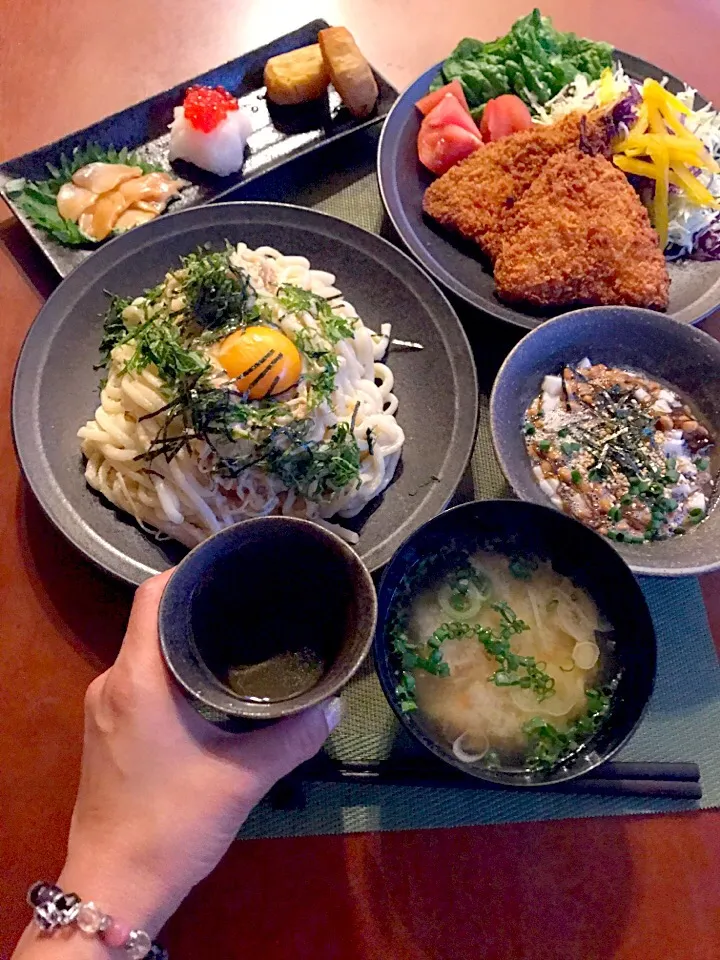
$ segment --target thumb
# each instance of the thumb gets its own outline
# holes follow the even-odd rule
[[[342,716],[342,702],[338,696],[324,703],[275,724],[240,737],[232,748],[232,756],[247,772],[252,774],[261,789],[265,792],[299,765],[313,757],[320,749],[330,733],[338,724]]]

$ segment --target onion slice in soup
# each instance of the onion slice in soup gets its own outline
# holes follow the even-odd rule
[[[489,748],[489,742],[486,737],[482,736],[482,744],[479,749],[476,745],[481,738],[473,734],[472,738],[474,749],[471,751],[465,749],[462,744],[464,739],[469,736],[466,731],[454,740],[452,747],[453,754],[461,761],[467,763],[472,763],[480,761],[485,755]]]

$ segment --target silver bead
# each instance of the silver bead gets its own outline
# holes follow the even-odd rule
[[[103,927],[104,922],[110,920],[97,907],[94,902],[90,901],[80,906],[76,919],[77,926],[85,934],[93,935],[103,931],[107,925]]]
[[[141,930],[132,930],[129,935],[124,948],[130,960],[144,960],[150,951],[152,946],[152,942],[148,934]]]
[[[50,932],[60,925],[62,917],[60,912],[52,901],[45,901],[37,906],[34,911],[34,920],[37,926],[43,931]]]
[[[80,898],[73,892],[68,894],[63,894],[54,901],[55,905],[60,913],[60,926],[69,926],[76,920],[81,904]]]

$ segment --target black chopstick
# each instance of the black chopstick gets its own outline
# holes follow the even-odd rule
[[[541,789],[548,792],[695,800],[702,799],[699,767],[695,763],[607,762],[590,773],[563,783],[549,785]],[[423,758],[410,758],[390,761],[340,763],[325,759],[313,761],[301,768],[294,780],[294,786],[287,785],[291,795],[304,782],[359,783],[381,785],[426,787],[449,787],[465,789],[506,789],[501,786],[475,778],[442,763]]]
[[[698,764],[685,762],[653,762],[649,761],[641,762],[622,761],[618,762],[609,761],[598,767],[591,777],[596,778],[618,780],[663,780],[699,782],[700,778],[700,770]]]

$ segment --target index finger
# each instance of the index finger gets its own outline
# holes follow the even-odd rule
[[[145,581],[136,591],[124,639],[117,661],[131,658],[134,663],[143,662],[149,665],[159,657],[158,612],[164,590],[174,571],[172,568]]]

